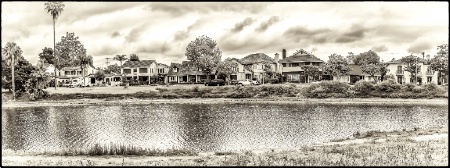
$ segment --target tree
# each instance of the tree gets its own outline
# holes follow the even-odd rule
[[[422,67],[418,64],[419,62],[419,57],[411,54],[412,55],[406,56],[405,56],[400,59],[402,63],[403,62],[407,64],[407,65],[404,69],[404,71],[406,71],[410,73],[412,78],[415,84],[417,82],[416,77],[417,73],[415,72]]]
[[[231,74],[236,73],[237,73],[237,69],[238,65],[236,62],[232,61],[232,59],[230,58],[226,58],[225,60],[220,62],[217,69],[217,74],[223,74],[228,82],[228,83],[230,82],[230,78]]]
[[[355,64],[360,66],[362,70],[362,72],[370,75],[374,80],[375,81],[377,81],[376,77],[375,79],[375,74],[381,71],[380,67],[381,69],[380,62],[380,58],[377,54],[377,53],[371,50],[369,50],[369,51],[361,53],[353,59]]]
[[[104,70],[105,73],[108,74],[114,73],[119,74],[121,73],[121,69],[120,66],[116,65],[118,64],[114,64],[112,65],[108,65]]]
[[[122,66],[122,62],[128,60],[128,58],[126,58],[126,55],[117,55],[112,59],[119,61],[120,61],[120,65]],[[139,58],[138,59],[139,61]]]
[[[2,87],[5,89],[10,89],[13,93],[13,99],[15,100],[16,97],[20,97],[22,93],[26,92],[25,84],[28,79],[34,68],[22,55],[22,51],[20,47],[15,44],[17,43],[12,42],[8,42],[4,48],[2,48]]]
[[[320,75],[320,68],[317,66],[310,65],[306,65],[301,68],[303,69],[306,76],[308,76],[308,80],[309,80],[309,76],[312,76],[313,78],[313,79]]]
[[[103,70],[99,70],[94,74],[94,78],[98,81],[100,81],[104,79],[105,77],[105,72]]]
[[[376,64],[380,63],[380,57],[374,51],[370,50],[369,51],[361,53],[355,57],[354,57],[353,61],[356,65],[371,64]]]
[[[44,60],[40,60],[40,64],[39,62],[38,65],[32,72],[29,79],[27,80],[26,84],[26,88],[27,92],[31,94],[30,99],[35,100],[33,99],[38,99],[44,97],[48,95],[48,92],[44,90],[48,84],[49,76],[45,73]]]
[[[134,54],[131,54],[129,60],[132,61],[140,61],[138,55]]]
[[[42,51],[43,52],[39,53],[39,57],[42,61],[43,59],[43,63],[50,64],[54,64],[55,60],[55,58],[53,54],[53,50],[54,49],[45,47]]]
[[[431,60],[431,66],[432,70],[437,71],[438,71],[441,80],[441,84],[445,83],[444,82],[443,74],[448,76],[448,69],[449,71],[448,64],[448,45],[446,44],[444,44],[437,47],[438,52]]]
[[[218,64],[220,63],[222,54],[216,42],[207,36],[202,36],[198,37],[193,41],[190,42],[186,48],[185,54],[188,60],[189,60],[193,61],[195,65],[199,68],[203,69],[203,70],[207,75],[207,80],[210,80],[210,73],[214,71]]]
[[[56,69],[60,70],[66,67],[74,66],[78,66],[80,65],[77,61],[79,56],[84,55],[86,55],[86,50],[79,40],[78,39],[80,38],[73,33],[66,32],[66,36],[61,36],[61,41],[56,44],[56,47],[54,51],[55,53],[55,60],[57,60],[54,65],[55,69],[55,86],[56,84]]]
[[[85,73],[84,71],[86,67],[87,69],[87,66],[91,66],[92,68],[93,64],[93,59],[91,55],[79,55],[75,58],[77,59],[74,61],[76,65],[79,65],[81,69],[82,73],[83,80],[83,84],[85,84],[85,81],[86,83],[84,76],[85,78]]]
[[[340,80],[341,76],[347,75],[350,73],[351,69],[348,65],[348,64],[345,58],[342,56],[335,53],[331,55],[330,55],[328,60],[326,64],[324,66],[324,71],[325,71],[334,76],[337,76],[338,80]]]
[[[355,59],[354,53],[352,52],[348,52],[348,54],[349,54],[346,58],[348,64],[354,64],[353,60]]]
[[[389,64],[383,62],[379,64],[379,69],[381,77],[381,81],[383,81],[389,69],[387,67]]]
[[[59,15],[62,13],[63,9],[66,6],[61,2],[48,2],[46,3],[45,4],[45,10],[52,15],[53,20],[53,24],[54,42],[54,47],[52,48],[56,48],[55,45],[55,23]],[[55,91],[56,89],[56,73],[57,69],[55,67]],[[55,53],[53,53],[53,57],[56,58],[58,57],[55,57]],[[59,61],[58,59],[55,61]]]

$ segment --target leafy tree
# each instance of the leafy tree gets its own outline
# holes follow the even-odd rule
[[[106,76],[105,77],[105,72],[103,70],[99,70],[94,74],[94,78],[98,81],[99,81],[103,80]]]
[[[351,69],[348,65],[347,60],[342,56],[335,53],[331,55],[330,55],[328,60],[326,64],[323,67],[324,71],[327,72],[332,75],[335,76],[340,80],[341,76],[347,75],[350,73]]]
[[[237,73],[237,69],[238,65],[236,62],[232,61],[232,59],[230,58],[226,58],[225,60],[220,62],[217,69],[217,74],[221,75],[222,74],[223,74],[228,82],[228,83],[230,82],[230,78],[231,74],[236,73]]]
[[[375,74],[381,71],[380,61],[380,57],[377,54],[377,53],[371,50],[369,50],[369,51],[361,53],[353,59],[353,60],[355,64],[360,66],[362,70],[362,72],[368,74],[376,81]]]
[[[66,67],[75,66],[81,66],[79,61],[79,57],[85,55],[86,55],[86,50],[79,40],[78,39],[80,38],[73,33],[66,32],[66,36],[61,36],[61,41],[56,44],[55,52],[56,54],[55,56],[56,60],[54,65],[55,69],[61,70],[62,69]],[[56,82],[56,74],[55,76],[55,84]]]
[[[379,65],[379,69],[381,77],[381,81],[383,81],[389,69],[387,68],[388,64],[386,63],[380,63]]]
[[[263,70],[265,74],[265,76],[269,77],[267,78],[272,78],[275,74],[275,72],[273,68],[272,69],[272,64],[268,62],[262,62]]]
[[[408,65],[403,69],[411,74],[411,78],[413,79],[414,83],[418,82],[415,80],[416,78],[416,70],[420,69],[422,67],[418,64],[419,62],[419,57],[411,54],[412,55],[402,57],[400,60]]]
[[[207,36],[202,36],[198,37],[193,41],[190,42],[186,48],[185,54],[188,60],[189,60],[193,61],[195,65],[199,68],[203,69],[204,73],[205,71],[207,75],[207,80],[210,80],[210,76],[209,74],[214,71],[218,64],[220,63],[222,54],[216,42]]]
[[[138,55],[134,54],[131,54],[129,60],[132,61],[140,61]]]
[[[348,52],[348,54],[349,54],[346,58],[348,64],[354,64],[353,60],[355,59],[355,56],[353,52]]]
[[[431,66],[432,70],[437,71],[438,71],[440,77],[442,81],[442,85],[444,82],[443,75],[447,75],[448,77],[448,69],[449,71],[448,64],[448,46],[447,44],[443,44],[443,45],[438,46],[437,51],[438,49],[438,53],[431,59]]]
[[[117,55],[112,59],[119,61],[120,61],[120,65],[122,66],[122,62],[128,60],[128,58],[126,58],[126,55]]]
[[[14,99],[21,96],[22,94],[26,92],[25,83],[29,79],[30,75],[35,68],[22,56],[22,51],[20,47],[15,44],[17,43],[12,42],[8,42],[4,48],[2,48],[2,88],[12,90]],[[14,56],[14,60],[12,59]]]
[[[59,15],[62,13],[63,9],[66,6],[61,2],[48,2],[44,4],[45,6],[45,10],[52,15],[53,20],[53,24],[54,42],[54,47],[52,48],[56,48],[55,45],[56,40],[55,39],[55,23]],[[56,89],[56,73],[57,69],[55,67],[55,91]],[[53,58],[56,58],[55,53],[53,53]],[[58,61],[60,60],[55,60]]]
[[[39,52],[39,57],[42,61],[43,59],[43,63],[52,64],[54,64],[55,61],[53,53],[53,49],[51,48],[47,48],[46,46],[40,54]]]
[[[320,68],[317,66],[310,65],[306,65],[302,67],[304,71],[305,75],[307,75],[309,79],[310,75],[311,77],[312,75],[313,79],[319,76],[321,72],[320,73]]]
[[[118,64],[114,64],[112,65],[108,65],[104,70],[105,73],[108,74],[114,73],[119,74],[121,73],[121,69],[120,66],[116,65]]]

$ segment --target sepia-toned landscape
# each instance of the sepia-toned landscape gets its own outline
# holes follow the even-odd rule
[[[448,166],[448,3],[442,2],[2,2],[2,166]]]

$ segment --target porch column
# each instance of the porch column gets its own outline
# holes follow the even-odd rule
[[[198,75],[195,75],[195,83],[198,83]]]

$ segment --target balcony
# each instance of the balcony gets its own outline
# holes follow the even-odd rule
[[[434,75],[434,71],[428,71],[427,70],[426,75]]]
[[[397,70],[396,73],[398,75],[403,75],[404,73],[404,71],[402,70]]]

